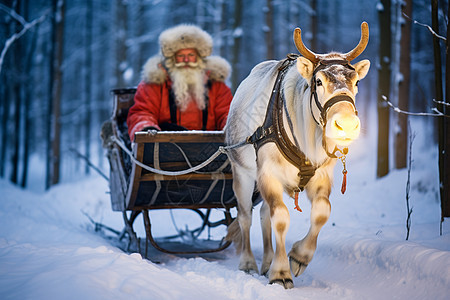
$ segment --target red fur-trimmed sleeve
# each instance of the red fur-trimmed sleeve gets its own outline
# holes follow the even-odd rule
[[[211,97],[214,97],[214,105],[215,127],[217,127],[212,130],[222,130],[226,124],[228,114],[232,97],[231,89],[222,82],[214,82],[211,91]]]
[[[155,84],[149,84],[142,81],[138,86],[134,99],[135,103],[130,109],[127,118],[128,132],[131,140],[134,141],[134,137],[135,133],[142,130],[143,128],[151,126],[160,129],[158,125],[159,116],[161,109],[162,88],[161,85]]]

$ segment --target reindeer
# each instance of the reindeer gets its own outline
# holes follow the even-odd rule
[[[238,88],[232,102],[225,131],[227,145],[235,145],[244,140],[244,146],[231,148],[229,152],[233,174],[233,189],[238,201],[238,212],[236,220],[229,226],[227,238],[233,241],[240,255],[239,269],[249,273],[258,273],[258,268],[250,244],[250,231],[252,212],[252,195],[256,184],[263,201],[260,211],[264,250],[260,274],[268,276],[270,283],[280,284],[287,288],[293,288],[291,272],[296,276],[302,274],[312,259],[316,249],[318,234],[329,217],[331,208],[329,198],[336,161],[340,158],[344,166],[344,181],[346,176],[345,161],[348,145],[359,136],[361,126],[355,105],[355,97],[358,91],[358,82],[366,76],[371,63],[366,59],[354,64],[349,63],[363,52],[368,42],[369,35],[368,24],[364,21],[361,25],[361,37],[358,45],[347,53],[315,54],[303,44],[299,27],[294,30],[294,42],[301,55],[289,55],[284,61],[268,61],[258,64]],[[285,240],[290,221],[288,210],[283,201],[283,192],[292,197],[297,197],[299,192],[305,190],[311,203],[311,222],[309,231],[303,239],[294,243],[287,258]],[[273,227],[276,245],[274,254],[271,237]]]

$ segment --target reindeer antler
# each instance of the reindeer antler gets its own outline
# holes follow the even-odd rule
[[[344,55],[345,59],[350,62],[360,55],[365,49],[368,43],[369,37],[369,30],[368,23],[364,21],[361,25],[361,37],[359,42],[357,46],[352,50],[345,54]]]
[[[296,28],[294,32],[294,41],[297,48],[300,53],[301,54],[315,64],[319,62],[320,59],[319,56],[307,48],[304,44],[301,37],[301,30],[300,28]]]
[[[343,55],[346,60],[350,62],[360,55],[365,49],[368,43],[369,37],[369,28],[367,22],[363,22],[361,25],[361,37],[359,42],[357,46],[352,50],[344,54]],[[296,28],[294,32],[294,41],[297,48],[301,55],[308,59],[315,64],[320,61],[322,55],[313,52],[306,47],[303,42],[301,36],[301,28]]]

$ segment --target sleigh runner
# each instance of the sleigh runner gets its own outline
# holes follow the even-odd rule
[[[220,131],[180,131],[174,132],[160,131],[138,132],[135,136],[135,142],[132,146],[127,133],[126,119],[129,107],[133,106],[135,89],[113,89],[114,106],[112,118],[102,129],[102,137],[107,151],[107,155],[110,165],[110,185],[112,210],[124,212],[125,232],[129,236],[131,243],[139,244],[133,225],[137,216],[142,212],[146,234],[146,242],[150,241],[156,249],[173,254],[196,253],[208,253],[222,250],[229,246],[231,242],[217,241],[214,248],[200,249],[167,249],[159,245],[152,234],[149,210],[162,209],[191,209],[201,217],[202,225],[189,233],[197,236],[205,229],[209,229],[222,225],[228,226],[232,221],[230,209],[237,205],[232,188],[232,176],[230,164],[226,154],[217,152],[218,148],[224,145],[224,133]],[[223,210],[223,219],[213,222],[209,220],[212,208]]]

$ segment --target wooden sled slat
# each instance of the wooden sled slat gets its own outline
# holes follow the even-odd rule
[[[151,181],[160,180],[164,181],[179,180],[201,180],[228,179],[232,179],[232,174],[215,175],[203,174],[190,174],[173,176],[167,175],[149,174],[145,174],[141,176],[141,181]]]
[[[133,169],[131,175],[131,183],[127,196],[126,209],[130,210],[139,209],[156,209],[156,207],[173,208],[179,208],[185,206],[203,208],[227,208],[234,207],[236,203],[232,187],[232,173],[226,155],[221,154],[210,164],[199,170],[198,172],[174,176],[162,175],[148,171],[133,163]],[[182,171],[203,162],[216,152],[219,147],[223,146],[224,132],[198,132],[160,132],[152,134],[142,132],[136,133],[136,142],[134,152],[136,159],[153,168],[169,171]]]
[[[156,142],[165,143],[193,143],[197,142],[202,143],[224,143],[224,135],[223,131],[172,131],[174,132],[166,131],[162,131],[155,135],[150,133],[142,132],[137,132],[135,136],[135,143],[152,143]]]

